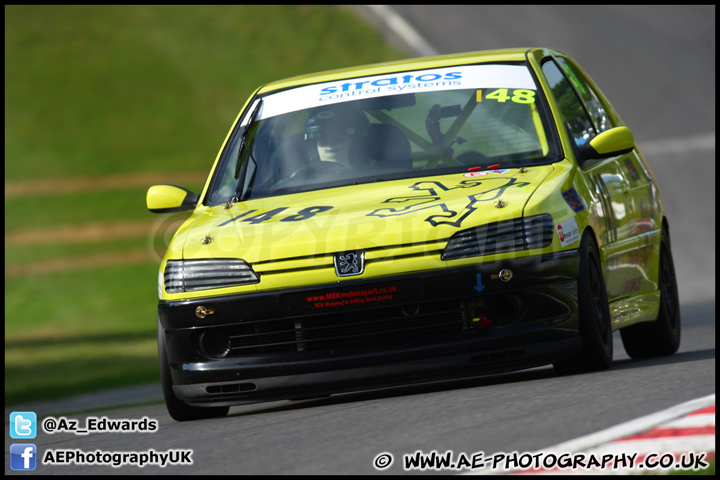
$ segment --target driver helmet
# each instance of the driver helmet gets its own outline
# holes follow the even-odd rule
[[[336,145],[349,139],[353,140],[366,135],[369,129],[369,121],[364,113],[348,103],[341,103],[316,108],[305,123],[305,140],[322,145]]]

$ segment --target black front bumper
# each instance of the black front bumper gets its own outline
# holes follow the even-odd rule
[[[177,302],[161,301],[158,306],[161,329],[176,396],[189,404],[211,406],[230,405],[296,398],[517,370],[551,363],[577,353],[581,347],[577,317],[577,250],[550,255],[429,272],[363,280],[348,280],[335,284]],[[502,269],[512,270],[512,278],[507,283],[496,277]],[[215,312],[200,319],[196,313],[198,307]]]

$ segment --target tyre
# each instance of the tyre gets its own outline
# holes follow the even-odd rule
[[[172,381],[170,369],[165,349],[165,342],[163,333],[159,321],[158,324],[158,353],[162,388],[164,398],[168,412],[173,419],[179,422],[226,416],[230,407],[195,407],[187,404],[176,397],[172,388]]]
[[[620,330],[622,341],[627,354],[634,359],[640,359],[674,354],[678,350],[681,336],[681,322],[677,284],[668,231],[663,228],[660,250],[660,258],[659,273],[660,307],[657,321],[637,324]]]
[[[607,369],[611,365],[613,356],[613,346],[611,320],[607,294],[598,250],[592,234],[584,233],[580,247],[580,267],[578,279],[578,294],[579,326],[582,342],[582,349],[578,354],[565,360],[553,364],[554,368],[561,374],[587,372]]]

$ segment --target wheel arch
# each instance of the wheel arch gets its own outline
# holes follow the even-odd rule
[[[606,277],[606,256],[603,255],[603,247],[600,242],[598,236],[593,228],[591,224],[587,224],[583,230],[580,236],[580,242],[582,242],[583,237],[587,234],[592,236],[595,245],[597,249],[601,264],[601,271],[603,272],[603,276]]]

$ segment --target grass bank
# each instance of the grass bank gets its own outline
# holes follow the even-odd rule
[[[255,88],[272,80],[317,71],[398,59],[403,55],[384,43],[376,31],[343,6],[37,6],[5,5],[5,258],[5,405],[53,399],[99,389],[158,381],[156,343],[157,265],[178,217],[153,216],[145,208],[145,193],[152,180],[189,173],[194,180],[182,185],[198,192],[238,111]],[[114,234],[95,234],[104,227],[115,226]],[[145,186],[137,178],[149,178]]]

